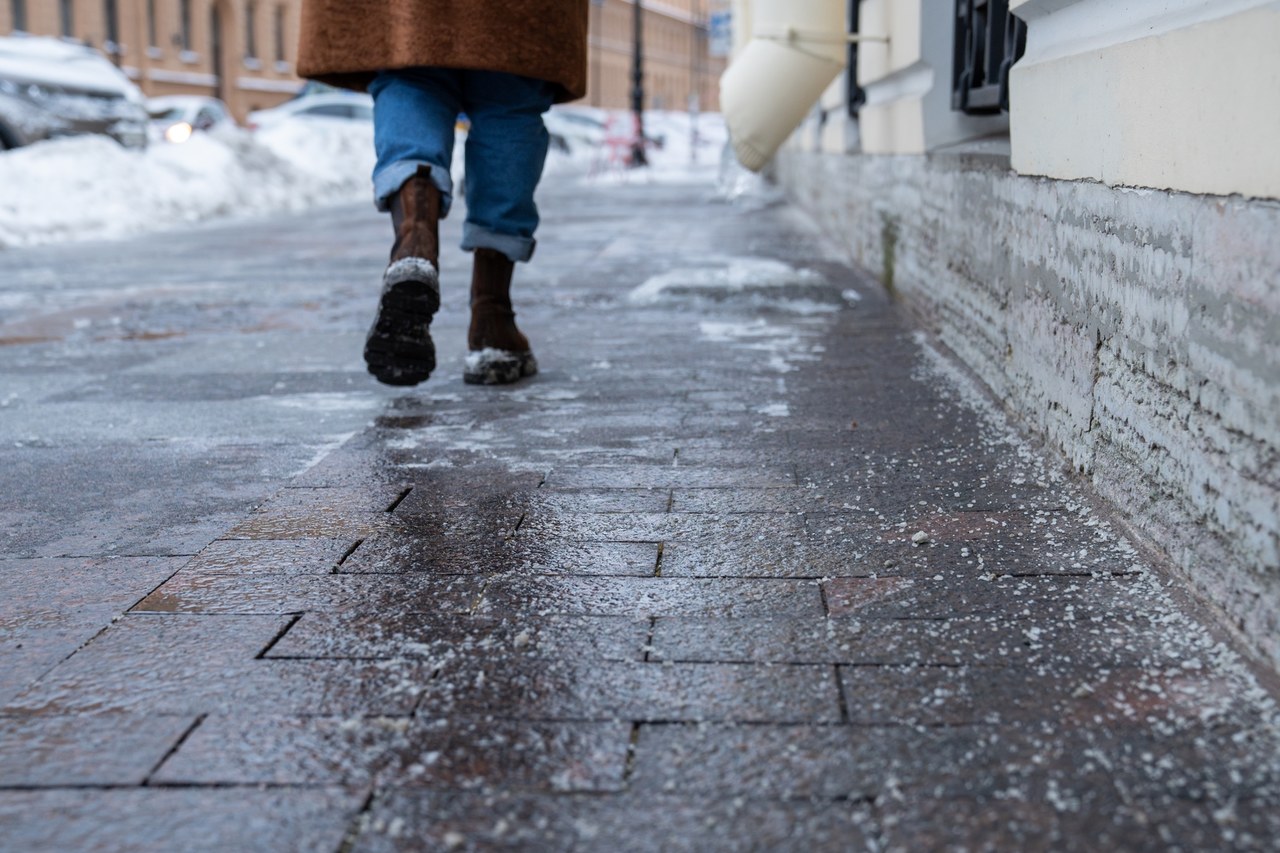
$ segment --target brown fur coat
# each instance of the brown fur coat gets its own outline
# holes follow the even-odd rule
[[[426,66],[501,71],[551,81],[560,87],[559,101],[573,100],[586,94],[588,0],[303,0],[298,68],[299,76],[362,91],[378,70],[418,66]]]

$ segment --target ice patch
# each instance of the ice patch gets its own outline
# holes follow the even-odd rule
[[[652,277],[629,293],[628,300],[634,304],[653,304],[669,293],[708,291],[739,293],[747,291],[791,287],[799,285],[820,285],[826,283],[822,275],[810,270],[799,270],[776,259],[743,257],[730,259],[723,266],[678,269]]]
[[[790,417],[789,405],[784,402],[775,402],[758,408],[756,411],[761,414],[772,417]]]

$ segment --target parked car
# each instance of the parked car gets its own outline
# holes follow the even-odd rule
[[[181,95],[155,97],[147,101],[147,110],[151,118],[151,126],[154,138],[180,144],[189,140],[194,133],[201,132],[217,135],[227,133],[238,126],[225,103],[214,97]]]
[[[141,91],[101,53],[89,47],[56,39],[22,35],[0,37],[0,149],[9,149],[56,137],[84,134],[106,134],[127,147],[142,148],[146,146],[148,118]]]
[[[566,152],[580,148],[594,149],[603,145],[607,134],[606,114],[602,111],[587,107],[572,107],[556,106],[544,114],[544,122],[551,137],[551,145]]]
[[[343,91],[334,91],[302,95],[273,108],[251,112],[246,123],[250,129],[258,129],[291,119],[308,119],[366,121],[371,122],[373,117],[373,102],[371,97],[365,94]]]

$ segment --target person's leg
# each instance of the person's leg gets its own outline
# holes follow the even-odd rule
[[[380,73],[369,88],[375,100],[375,145],[378,161],[374,172],[375,204],[391,214],[395,235],[377,314],[366,339],[364,355],[370,373],[385,384],[414,385],[427,379],[435,366],[435,348],[429,332],[430,321],[440,305],[438,224],[449,208],[452,186],[449,170],[458,108],[458,81],[456,72],[428,68]]]
[[[427,171],[442,197],[441,215],[447,215],[452,197],[451,169],[457,118],[462,108],[460,73],[447,69],[416,68],[380,72],[368,89],[374,100],[374,141],[377,160],[373,174],[375,203],[380,211],[388,211],[392,197],[408,179],[422,170]]]
[[[506,384],[536,373],[537,365],[526,337],[517,329],[509,295],[514,262],[529,260],[534,250],[538,215],[534,197],[548,150],[548,136],[541,116],[553,103],[553,89],[545,82],[498,72],[465,72],[463,103],[471,122],[466,151],[466,187],[467,209],[462,248],[475,251],[472,282],[471,313],[464,381],[474,384]]]

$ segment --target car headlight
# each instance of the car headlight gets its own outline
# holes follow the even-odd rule
[[[164,137],[168,142],[180,144],[186,142],[191,138],[193,131],[192,125],[186,122],[179,122],[168,127],[164,133]]]

